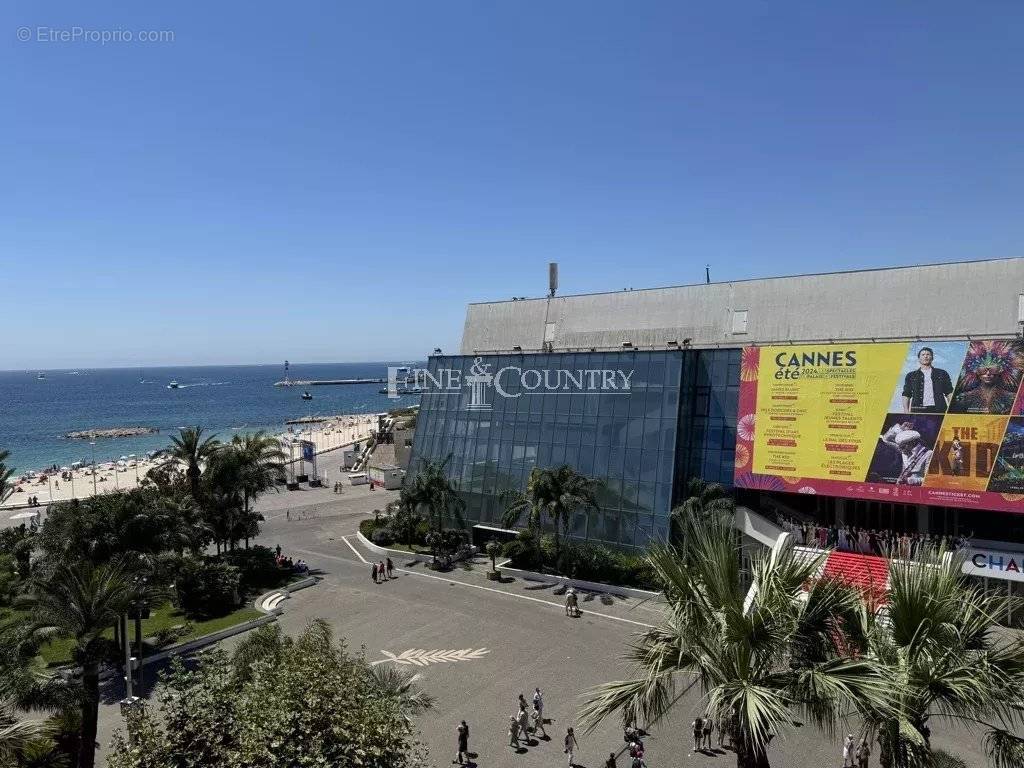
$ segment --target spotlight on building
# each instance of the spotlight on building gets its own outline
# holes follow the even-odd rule
[[[515,345],[511,348],[516,352],[521,352],[523,348],[519,345]]]
[[[679,343],[678,340],[671,340],[666,343],[670,347],[679,347]]]
[[[629,349],[633,348],[633,346],[632,342],[628,341],[623,341],[621,345],[621,347],[625,349]]]

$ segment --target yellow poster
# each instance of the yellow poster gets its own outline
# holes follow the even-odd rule
[[[942,422],[924,485],[931,488],[960,489],[982,491],[986,489],[999,452],[1009,417],[998,416],[947,414]]]
[[[898,385],[902,365],[908,353],[908,343],[879,343],[875,344],[774,346],[761,348],[757,382],[756,419],[757,428],[754,436],[753,471],[763,475],[863,482],[876,449],[884,419]]]

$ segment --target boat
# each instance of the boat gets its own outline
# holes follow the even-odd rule
[[[41,372],[37,374],[37,378],[38,380],[42,380],[46,378],[45,374]]]
[[[176,381],[172,380],[167,386],[168,389],[179,389],[179,383]]]
[[[311,400],[314,398],[308,390],[306,392],[305,390],[301,396],[301,399],[306,401]]]

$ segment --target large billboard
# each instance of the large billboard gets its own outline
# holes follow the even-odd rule
[[[750,347],[743,349],[734,482],[738,487],[983,509],[1024,512],[1024,341],[1011,339]]]

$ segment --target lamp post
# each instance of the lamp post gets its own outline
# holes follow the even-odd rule
[[[94,490],[94,496],[98,495],[96,473],[96,466],[95,451],[96,441],[94,440],[89,442],[92,447],[92,470]]]

